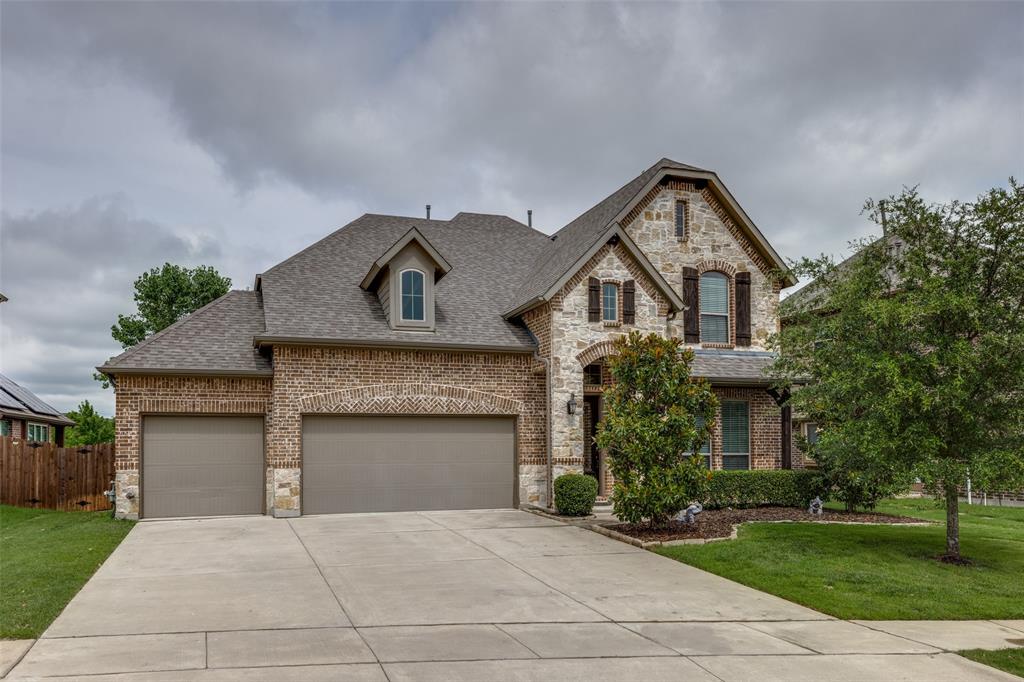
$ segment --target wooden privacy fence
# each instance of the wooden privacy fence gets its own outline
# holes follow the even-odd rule
[[[0,439],[0,504],[71,511],[84,510],[109,510],[112,506],[103,493],[109,488],[114,475],[114,445],[110,443],[81,446],[59,447],[52,443],[34,443],[20,438],[4,437]]]

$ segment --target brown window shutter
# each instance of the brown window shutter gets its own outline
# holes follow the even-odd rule
[[[698,288],[699,278],[698,272],[695,268],[683,267],[683,300],[686,307],[684,314],[684,342],[689,343],[699,343],[700,335],[699,314],[699,292]]]
[[[628,280],[623,283],[622,289],[623,305],[623,324],[635,324],[635,284],[634,280]]]
[[[601,289],[599,280],[595,278],[591,277],[588,282],[588,320],[591,322],[599,322],[601,319]]]
[[[751,281],[749,272],[741,272],[736,274],[735,279],[736,338],[736,346],[751,346]]]

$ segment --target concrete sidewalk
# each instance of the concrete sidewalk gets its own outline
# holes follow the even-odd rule
[[[1012,680],[1017,679],[947,652],[962,647],[941,624],[844,622],[660,556],[569,525],[518,511],[492,511],[320,516],[286,520],[257,517],[140,523],[7,677],[106,680],[503,680],[822,680]],[[1024,637],[1021,621],[956,623],[968,646],[1005,647]]]

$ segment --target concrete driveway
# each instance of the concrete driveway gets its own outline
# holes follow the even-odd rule
[[[463,511],[306,517],[290,520],[250,517],[140,523],[8,676],[136,680],[548,680],[925,680],[1016,680],[914,640],[834,619],[699,570],[584,530],[521,511]]]

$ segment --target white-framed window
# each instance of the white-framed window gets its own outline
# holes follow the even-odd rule
[[[723,469],[750,469],[750,445],[749,404],[745,401],[727,400],[721,402],[722,453]]]
[[[401,319],[405,321],[425,321],[425,302],[424,273],[415,269],[408,269],[400,272],[400,293]]]
[[[705,466],[709,471],[712,467],[712,454],[711,437],[709,436],[698,451],[692,454],[703,456],[705,465]],[[696,415],[696,427],[699,432],[705,427],[705,421],[703,415]]]
[[[818,440],[818,428],[816,422],[806,422],[804,426],[804,434],[808,444],[812,446],[816,444]]]
[[[699,281],[700,315],[700,339],[702,343],[729,343],[729,281],[727,276],[722,273],[713,271],[702,274]]]
[[[44,442],[48,441],[48,425],[30,423],[28,426],[28,440],[31,441]]]
[[[618,299],[619,289],[616,283],[607,282],[602,285],[602,318],[604,322],[618,322]]]
[[[686,206],[686,202],[682,200],[677,200],[675,203],[675,212],[674,216],[675,222],[675,238],[682,240],[686,238],[687,223]]]

